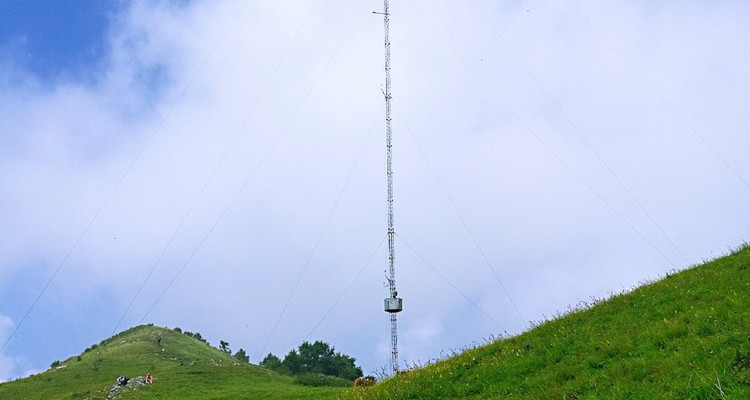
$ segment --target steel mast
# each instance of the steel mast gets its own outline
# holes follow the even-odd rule
[[[394,376],[398,371],[398,354],[397,321],[397,313],[402,311],[402,299],[398,297],[395,282],[395,232],[394,225],[392,151],[391,103],[390,43],[389,36],[389,0],[384,1],[385,55],[385,90],[384,94],[386,103],[386,139],[387,161],[387,193],[388,229],[387,233],[389,250],[388,259],[388,284],[390,297],[385,299],[385,311],[390,314],[391,330],[391,365]]]

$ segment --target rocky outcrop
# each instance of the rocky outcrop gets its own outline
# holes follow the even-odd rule
[[[124,386],[119,383],[115,383],[110,389],[108,395],[108,399],[113,399],[117,396],[128,391],[137,390],[148,384],[147,383],[146,378],[141,376],[137,376],[139,377],[130,378]]]

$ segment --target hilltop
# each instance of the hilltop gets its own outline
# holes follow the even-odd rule
[[[0,384],[0,399],[49,400],[66,399],[95,400],[106,399],[117,377],[123,375],[133,378],[151,373],[154,377],[154,383],[116,396],[116,400],[151,399],[227,399],[311,399],[330,398],[343,389],[330,387],[317,388],[296,384],[294,378],[239,361],[230,355],[195,338],[174,330],[144,324],[125,331],[88,348],[83,354],[53,364],[49,370],[21,380]]]
[[[370,388],[348,392],[339,396],[339,400],[354,399],[493,399],[497,398],[570,400],[575,399],[749,399],[750,392],[750,247],[745,246],[730,255],[667,277],[662,280],[580,309],[546,322],[517,337],[503,339],[418,370],[410,371]]]

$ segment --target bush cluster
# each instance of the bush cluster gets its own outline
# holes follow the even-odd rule
[[[362,369],[355,365],[355,358],[341,353],[336,353],[334,348],[322,341],[311,343],[304,341],[297,350],[291,350],[283,360],[270,353],[261,361],[260,365],[269,369],[279,372],[300,377],[308,374],[329,376],[341,378],[349,383],[358,377],[362,376]],[[307,376],[306,381],[314,381],[316,380]]]

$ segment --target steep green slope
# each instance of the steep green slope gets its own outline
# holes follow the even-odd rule
[[[527,399],[750,399],[750,247],[746,246],[733,254],[695,268],[670,276],[665,279],[541,325],[517,337],[501,340],[419,370],[411,371],[371,388],[348,391],[338,399],[489,399],[502,398]]]
[[[89,349],[79,357],[72,357],[46,372],[24,379],[0,385],[0,399],[38,400],[106,399],[110,388],[120,374],[130,377],[143,376],[150,372],[156,378],[153,384],[117,396],[117,400],[148,399],[309,399],[328,398],[342,391],[337,388],[313,388],[295,384],[293,379],[253,365],[239,363],[227,354],[196,339],[169,329],[150,326],[139,326],[121,333]]]

